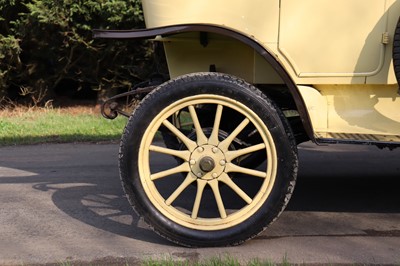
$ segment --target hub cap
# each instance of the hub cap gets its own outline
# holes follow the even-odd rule
[[[226,159],[224,153],[217,147],[213,145],[203,145],[195,149],[191,154],[189,162],[190,162],[190,169],[194,176],[201,179],[205,180],[209,180],[217,178],[224,172],[226,163]]]

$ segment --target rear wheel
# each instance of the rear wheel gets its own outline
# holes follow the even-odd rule
[[[400,84],[400,18],[397,23],[396,28],[394,33],[393,46],[393,62],[395,74],[398,84]]]
[[[279,215],[288,202],[294,187],[297,170],[297,152],[294,139],[287,122],[282,113],[257,89],[241,80],[231,76],[217,73],[196,73],[177,78],[161,85],[144,99],[129,120],[122,138],[120,153],[120,170],[123,187],[132,205],[143,218],[160,235],[178,244],[189,246],[222,246],[238,244],[258,234]],[[256,153],[262,158],[257,168],[249,168],[248,164],[240,165],[241,161]],[[178,144],[174,147],[163,143],[161,135],[169,135]],[[185,125],[176,126],[176,114],[184,114]],[[240,139],[252,140],[237,145]],[[205,109],[208,115],[202,115]]]

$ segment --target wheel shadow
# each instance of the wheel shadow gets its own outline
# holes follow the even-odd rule
[[[65,145],[56,145],[57,151],[51,151],[41,147],[27,147],[18,154],[12,162],[6,158],[0,162],[0,166],[21,174],[17,176],[12,173],[8,176],[0,174],[0,184],[32,184],[32,189],[51,195],[49,202],[67,215],[83,223],[112,234],[152,243],[171,245],[172,244],[157,235],[134,212],[123,192],[118,174],[117,158],[118,154],[118,145],[74,145],[72,149]],[[41,218],[44,224],[53,222],[47,220],[44,210]],[[80,146],[86,146],[83,150]],[[48,201],[42,204],[47,205]]]
[[[111,189],[102,185],[97,184],[89,186],[77,186],[69,188],[59,189],[54,192],[52,198],[53,203],[61,210],[69,216],[89,225],[110,233],[138,240],[154,243],[170,243],[166,241],[153,232],[151,228],[147,226],[133,210],[124,194],[122,190],[116,189]]]

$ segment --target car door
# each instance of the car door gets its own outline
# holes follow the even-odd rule
[[[387,28],[386,0],[281,0],[279,38],[278,49],[298,77],[364,77],[372,76],[378,73],[384,64],[385,52],[385,40]]]

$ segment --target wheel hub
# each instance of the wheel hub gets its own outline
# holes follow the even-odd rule
[[[205,156],[207,157],[203,157],[200,161],[200,165],[199,163],[200,168],[202,171],[207,173],[211,171],[215,168],[215,163],[212,157],[209,156]]]
[[[218,178],[225,170],[226,161],[224,153],[217,147],[213,145],[202,145],[195,149],[192,153],[190,157],[190,162],[189,160],[191,170],[194,175],[198,178],[205,180],[210,180]]]

